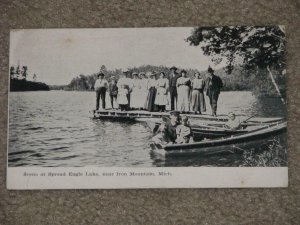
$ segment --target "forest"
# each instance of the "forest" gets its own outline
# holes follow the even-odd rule
[[[225,70],[225,68],[215,70],[215,74],[221,77],[224,84],[223,91],[252,91],[254,94],[259,95],[276,96],[276,91],[274,87],[270,78],[264,74],[259,75],[259,73],[263,73],[266,71],[250,70],[245,70],[243,66],[235,66],[229,75]],[[94,90],[93,86],[97,77],[97,72],[92,74],[86,75],[81,74],[74,77],[68,85],[62,85],[50,86],[51,90],[81,91],[90,91]],[[132,73],[133,72],[140,72],[155,71],[158,73],[162,71],[169,75],[170,71],[168,67],[162,66],[143,65],[143,66],[129,68],[128,70]],[[121,69],[109,70],[103,64],[99,70],[104,73],[107,80],[110,81],[113,76],[118,80],[120,75],[123,71]],[[179,72],[183,69],[187,70],[187,76],[193,79],[194,72],[200,72],[200,73],[204,79],[208,76],[206,71],[200,71],[193,69],[179,68],[178,71]],[[275,72],[274,73],[275,78],[282,92],[285,92],[285,80]]]

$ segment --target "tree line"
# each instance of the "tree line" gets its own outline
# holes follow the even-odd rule
[[[236,66],[232,69],[231,73],[226,73],[226,68],[222,68],[214,71],[216,75],[220,76],[224,84],[223,91],[251,91],[257,95],[261,95],[276,96],[276,91],[273,85],[271,85],[271,81],[269,77],[265,74],[263,74],[267,71],[261,71],[253,69],[251,70],[245,70],[243,66]],[[97,78],[97,72],[92,74],[86,75],[81,74],[73,78],[68,85],[56,85],[50,86],[51,90],[81,91],[90,91],[94,90],[94,84]],[[149,71],[164,72],[168,75],[170,72],[169,67],[163,66],[143,65],[143,66],[128,68],[129,72],[145,72]],[[99,70],[105,74],[105,78],[110,82],[112,77],[118,80],[120,75],[123,71],[121,69],[109,70],[103,65]],[[285,81],[279,73],[275,71],[274,74],[276,80],[283,92],[285,92]],[[195,69],[186,69],[188,77],[193,78],[195,72],[200,72],[200,73],[204,79],[207,77],[207,71],[199,71]],[[179,68],[178,71],[179,71],[184,68]]]

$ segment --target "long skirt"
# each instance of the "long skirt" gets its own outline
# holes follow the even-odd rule
[[[189,111],[189,97],[190,87],[186,85],[182,85],[178,87],[178,91],[177,104],[177,110],[182,111]]]
[[[206,110],[205,98],[204,97],[203,90],[193,90],[191,96],[191,103],[190,108],[191,106],[191,111],[198,112],[205,112]]]
[[[143,108],[145,103],[145,99],[141,98],[141,93],[140,89],[133,89],[131,93],[130,107],[133,108]]]
[[[158,87],[157,90],[155,101],[155,105],[167,105],[168,103],[168,97],[166,88],[160,87]]]
[[[149,90],[147,100],[145,105],[145,109],[152,112],[156,110],[155,103],[154,105],[155,101],[156,93],[156,89],[155,87],[151,87]]]

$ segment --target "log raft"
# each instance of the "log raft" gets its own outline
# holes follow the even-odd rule
[[[153,112],[138,110],[126,111],[112,110],[106,109],[108,110],[93,110],[91,111],[93,120],[94,119],[110,120],[121,121],[143,121],[148,119],[153,120],[161,118],[164,116],[170,116],[169,112]],[[207,121],[224,122],[228,121],[228,119],[227,115],[218,115],[217,117],[206,114],[183,113],[179,114],[182,116],[184,115],[192,119],[202,120]],[[268,118],[260,117],[253,117],[247,122],[258,123],[267,123],[278,122],[283,120],[283,118],[279,117]],[[247,118],[247,116],[243,115],[237,115],[238,117],[243,118]]]

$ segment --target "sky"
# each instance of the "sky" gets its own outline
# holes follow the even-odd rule
[[[12,30],[10,36],[10,65],[28,65],[29,80],[35,72],[38,81],[46,83],[50,85],[59,85],[68,84],[72,79],[80,74],[88,75],[99,72],[101,65],[105,65],[108,70],[117,69],[124,69],[136,66],[147,65],[152,65],[157,66],[161,65],[169,67],[174,66],[181,68],[191,69],[206,70],[209,65],[217,69],[223,66],[222,64],[215,67],[208,56],[204,56],[200,47],[191,46],[184,40],[190,35],[193,28],[122,28],[76,29],[40,29]]]

